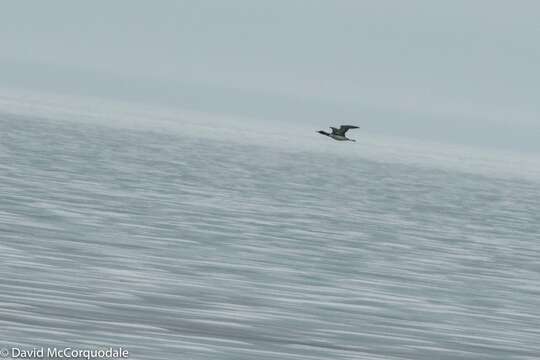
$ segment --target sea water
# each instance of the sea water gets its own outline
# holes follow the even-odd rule
[[[259,359],[540,359],[540,182],[525,169],[521,172],[500,171],[501,163],[467,162],[467,150],[459,156],[434,156],[416,147],[398,148],[395,142],[374,141],[361,130],[351,133],[358,143],[339,143],[318,135],[309,127],[305,133],[275,132],[269,135],[241,127],[226,136],[227,122],[196,130],[180,122],[171,130],[152,131],[152,118],[146,128],[108,125],[104,122],[68,121],[42,115],[37,116],[2,113],[0,119],[0,347],[29,349],[45,347],[95,348],[118,347],[129,349],[129,359]],[[505,160],[508,166],[521,159]]]

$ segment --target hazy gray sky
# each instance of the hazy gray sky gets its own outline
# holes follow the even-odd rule
[[[304,122],[311,126],[345,123],[355,123],[371,131],[443,141],[540,151],[539,91],[540,35],[540,3],[535,1],[421,1],[347,0],[263,1],[250,0],[204,1],[5,1],[0,4],[0,73],[6,85],[158,101],[205,110],[244,114],[276,120]]]

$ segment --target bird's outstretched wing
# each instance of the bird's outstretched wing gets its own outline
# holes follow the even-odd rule
[[[341,125],[339,129],[331,126],[332,132],[334,135],[345,136],[345,133],[350,129],[354,129],[358,128],[358,126],[348,125]]]

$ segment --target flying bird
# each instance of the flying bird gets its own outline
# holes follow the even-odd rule
[[[356,141],[356,140],[348,138],[345,135],[348,130],[358,128],[358,126],[346,125],[341,125],[339,129],[334,127],[329,127],[332,129],[332,133],[329,133],[322,130],[318,131],[319,134],[325,135],[339,141]]]

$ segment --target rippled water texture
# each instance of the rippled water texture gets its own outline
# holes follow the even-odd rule
[[[264,143],[207,139],[178,132],[164,133],[0,115],[0,346],[122,346],[129,349],[131,359],[484,359],[540,359],[540,183],[515,177],[498,177],[401,162],[298,148],[270,146]],[[322,146],[363,146],[356,144],[330,143],[321,137]]]

